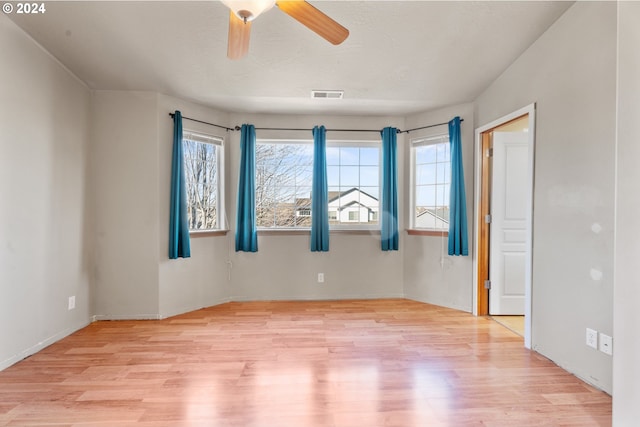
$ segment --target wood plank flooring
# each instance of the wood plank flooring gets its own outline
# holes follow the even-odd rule
[[[160,321],[98,321],[0,373],[0,426],[161,427],[253,426],[258,427],[352,426],[363,427],[386,426],[490,426],[495,427],[562,426],[611,426],[611,398],[564,371],[545,358],[522,347],[522,338],[488,318],[476,318],[468,314],[407,300],[393,299],[364,301],[228,303]]]
[[[497,315],[493,315],[491,318],[509,329],[518,335],[524,338],[525,331],[524,320],[524,316]]]

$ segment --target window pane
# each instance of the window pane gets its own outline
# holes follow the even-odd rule
[[[379,160],[380,150],[375,147],[361,147],[360,150],[360,166],[374,166],[377,168],[379,164]]]
[[[416,163],[419,164],[432,163],[436,162],[436,152],[437,150],[435,145],[430,145],[426,146],[421,146],[416,148]]]
[[[359,187],[362,192],[360,196],[360,201],[367,206],[379,206],[379,187]]]
[[[444,162],[449,160],[449,144],[443,144],[438,144],[434,146],[437,147],[437,161],[440,162]]]
[[[305,203],[310,204],[311,192],[311,187],[309,186],[299,186],[297,187],[296,188],[296,199],[301,203]]]
[[[359,184],[359,168],[356,166],[342,166],[340,169],[340,185],[342,186],[357,187]]]
[[[313,165],[313,145],[305,143],[277,144],[258,141],[256,159],[256,205],[260,212],[259,227],[310,227],[311,192]],[[380,173],[379,168],[380,147],[340,146],[327,147],[327,173],[329,196],[329,215],[331,224],[347,223],[354,225],[369,223],[377,223]]]
[[[256,223],[258,227],[273,227],[275,224],[275,210],[273,205],[266,206],[264,205],[256,208]]]
[[[328,186],[339,186],[340,178],[340,170],[339,166],[327,166],[328,184]]]
[[[296,192],[296,188],[293,186],[281,186],[278,191],[277,201],[278,205],[286,204],[292,207],[295,201]]]
[[[437,185],[436,188],[436,205],[439,206],[443,206],[448,205],[448,201],[446,200],[448,196],[445,192],[445,185]]]
[[[416,184],[419,185],[433,184],[436,182],[436,178],[437,164],[426,164],[417,166],[416,171]]]
[[[296,171],[296,184],[304,185],[305,184],[311,181],[312,181],[313,170],[311,166],[304,166],[306,167],[302,167]]]
[[[275,212],[276,217],[275,220],[275,227],[291,227],[295,226],[296,222],[295,217],[294,210],[292,205],[278,205]]]
[[[218,222],[218,151],[223,149],[211,143],[183,139],[183,148],[185,179],[187,198],[187,206],[188,222],[190,230],[196,230],[215,229],[219,227]]]
[[[364,166],[360,168],[360,182],[359,182],[361,186],[379,186],[379,166]]]
[[[448,162],[446,163],[438,163],[437,166],[437,179],[438,183],[449,183],[450,181],[451,172],[450,167],[450,163]]]
[[[339,148],[337,147],[327,147],[326,151],[326,155],[327,165],[336,165],[336,166],[340,164],[339,159]]]
[[[447,137],[437,137],[434,144],[414,147],[414,156],[413,171],[415,194],[414,206],[412,209],[414,226],[420,228],[448,230],[448,212],[451,169],[449,155],[449,142],[441,142]]]
[[[340,165],[359,165],[359,148],[355,147],[340,147]]]
[[[258,227],[287,227],[304,226],[308,213],[303,208],[308,207],[312,182],[312,170],[313,148],[311,144],[302,143],[278,144],[258,142],[256,146],[256,203],[257,223]]]
[[[416,188],[416,206],[435,206],[436,202],[436,193],[435,186],[431,185],[426,186],[420,186]]]

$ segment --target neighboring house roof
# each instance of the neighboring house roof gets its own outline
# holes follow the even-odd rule
[[[448,223],[449,222],[449,218],[445,218],[441,216],[436,214],[436,212],[432,209],[425,209],[425,210],[418,214],[417,217],[418,218],[422,217],[424,215],[428,215],[433,217],[438,220]]]
[[[343,192],[329,192],[328,201],[330,203],[338,199],[346,196],[355,191],[357,191],[377,201],[378,199],[363,191],[355,187],[350,189]]]
[[[378,201],[377,198],[357,188],[354,187],[350,189],[342,192],[336,191],[330,191],[328,194],[328,205],[336,201],[349,195],[354,192],[358,192],[363,195],[369,198],[373,201]],[[300,198],[295,200],[296,210],[311,209],[311,198]],[[350,206],[356,203],[371,210],[374,210],[365,204],[360,202],[352,201],[344,205],[341,205],[341,210],[345,207]]]
[[[415,226],[418,228],[435,229],[447,229],[449,224],[448,218],[444,218],[440,215],[438,215],[434,209],[425,209],[417,215],[415,222]]]
[[[374,211],[371,208],[361,203],[356,201],[353,201],[345,205],[341,205],[339,209],[340,210],[356,205],[358,205],[367,209],[370,211]]]

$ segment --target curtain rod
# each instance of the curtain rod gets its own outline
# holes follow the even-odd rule
[[[381,132],[381,129],[326,129],[327,132],[333,131],[334,132],[377,132],[377,133]],[[312,129],[296,128],[271,128],[255,127],[255,130],[265,130],[288,131],[312,131]],[[415,128],[407,130],[403,130],[397,129],[397,133],[408,133],[414,131],[433,127],[440,126],[448,124],[448,122],[444,122],[442,123],[434,124]],[[236,132],[242,128],[239,126],[235,126]],[[463,122],[464,118],[459,121]]]
[[[398,133],[407,133],[418,130],[445,125],[449,123],[450,122],[445,122],[441,123],[435,124],[419,127],[407,130],[401,131],[402,130],[398,130]],[[461,118],[459,122],[463,122],[465,120]]]
[[[237,129],[235,129],[231,128],[212,123],[191,118],[182,115],[182,119],[196,122],[224,129],[227,131],[232,131]],[[169,115],[172,119],[175,115],[175,113],[169,113]]]
[[[334,132],[380,132],[380,129],[375,130],[369,129],[326,129],[327,132],[333,131]],[[295,128],[269,128],[255,127],[255,130],[266,130],[289,131],[307,131],[311,132],[313,129]],[[236,125],[235,130],[239,130],[242,128]]]
[[[232,128],[227,127],[208,122],[195,119],[184,116],[182,116],[183,119],[201,123],[224,129],[227,131],[238,131],[242,128],[239,125]],[[409,133],[414,131],[445,125],[449,122],[444,122],[442,123],[434,124],[415,128],[406,130],[397,129],[397,133]],[[380,132],[380,129],[326,129],[327,131],[340,132]],[[264,130],[287,131],[312,131],[312,129],[294,128],[272,128],[256,127],[255,130]],[[169,117],[173,118],[175,114],[173,113],[169,113]],[[459,120],[463,122],[464,118]]]

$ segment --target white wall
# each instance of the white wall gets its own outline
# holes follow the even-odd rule
[[[182,127],[225,137],[226,181],[226,209],[230,231],[228,235],[193,238],[191,259],[168,260],[168,224],[173,123],[167,114],[177,109],[186,116],[227,126],[249,122],[261,127],[311,127],[320,121],[328,127],[378,129],[388,126],[403,127],[402,119],[389,117],[369,118],[358,117],[250,116],[228,114],[171,97],[144,92],[96,91],[93,97],[92,189],[94,193],[96,234],[94,276],[96,318],[148,318],[165,317],[235,299],[313,299],[402,297],[402,252],[381,252],[379,233],[349,234],[332,233],[330,253],[310,253],[308,233],[294,235],[260,234],[258,254],[235,253],[234,241],[239,154],[239,132],[230,132],[185,120]],[[330,134],[327,139],[380,139],[379,133],[354,134],[350,133]],[[259,137],[311,138],[310,133],[257,132]],[[326,282],[321,286],[316,283],[319,271],[325,273]],[[399,165],[404,164],[403,151],[399,152]]]
[[[613,331],[613,280],[614,162],[616,68],[616,4],[611,2],[579,2],[574,5],[488,88],[476,101],[476,126],[481,126],[533,102],[537,103],[533,237],[532,330],[532,347],[568,370],[610,393],[612,389],[612,358],[585,345],[585,328],[589,327],[610,335]]]
[[[93,314],[99,319],[142,318],[159,318],[159,279],[157,255],[159,251],[158,220],[159,198],[157,99],[157,94],[148,92],[94,91],[92,98],[92,121],[91,174],[90,184],[94,217],[95,240],[92,279],[94,294]]]
[[[326,253],[310,252],[309,232],[296,235],[286,235],[266,232],[258,234],[258,253],[236,253],[233,239],[232,246],[231,297],[236,300],[307,299],[403,297],[402,280],[402,255],[404,236],[400,236],[400,251],[381,252],[379,233],[350,234],[330,233],[330,251]],[[290,127],[310,129],[315,125],[324,125],[329,129],[381,129],[386,126],[404,127],[402,118],[388,117],[253,115],[232,115],[232,124],[252,123],[257,127]],[[236,193],[238,178],[239,150],[239,131],[231,135],[229,146],[230,166],[228,176],[231,188],[227,198],[231,229],[235,232]],[[343,133],[327,131],[327,140],[380,140],[380,133]],[[297,138],[312,139],[311,132],[283,132],[257,130],[257,138]],[[401,134],[398,139],[398,164],[404,165],[403,151],[404,138]],[[325,273],[325,283],[321,285],[317,283],[317,273]],[[399,207],[403,213],[404,201],[400,196]],[[399,183],[399,194],[403,192],[402,182]],[[403,174],[400,167],[399,178]],[[399,227],[403,227],[401,217]]]
[[[0,18],[0,51],[3,55],[0,70],[0,153],[0,328],[0,370],[12,364],[86,325],[90,320],[89,256],[91,249],[87,210],[87,154],[89,127],[89,90],[2,14]],[[68,296],[76,296],[76,310],[68,311]]]
[[[637,425],[640,418],[640,371],[638,364],[640,353],[640,342],[637,337],[640,326],[640,317],[637,305],[640,300],[640,281],[638,273],[638,261],[640,257],[640,222],[637,217],[640,212],[640,194],[637,189],[640,178],[640,169],[637,165],[640,161],[640,79],[640,56],[637,49],[640,44],[640,2],[620,2],[618,6],[618,112],[616,199],[616,224],[614,308],[613,419],[613,425],[617,427],[632,427]]]
[[[474,176],[473,163],[473,141],[474,129],[473,104],[464,104],[411,116],[406,119],[406,130],[426,125],[447,122],[457,115],[465,120],[461,124],[461,133],[466,190],[469,256],[448,256],[448,237],[408,235],[403,231],[401,235],[405,242],[404,249],[404,292],[407,297],[412,299],[471,312],[472,308],[473,283],[472,262],[474,224],[473,219],[473,180]],[[406,142],[403,146],[405,161],[403,171],[403,179],[405,183],[404,199],[406,200],[404,214],[404,223],[408,227],[410,223],[409,201],[411,188],[410,169],[410,139],[439,135],[448,133],[448,125],[438,127],[411,132],[406,138]]]

